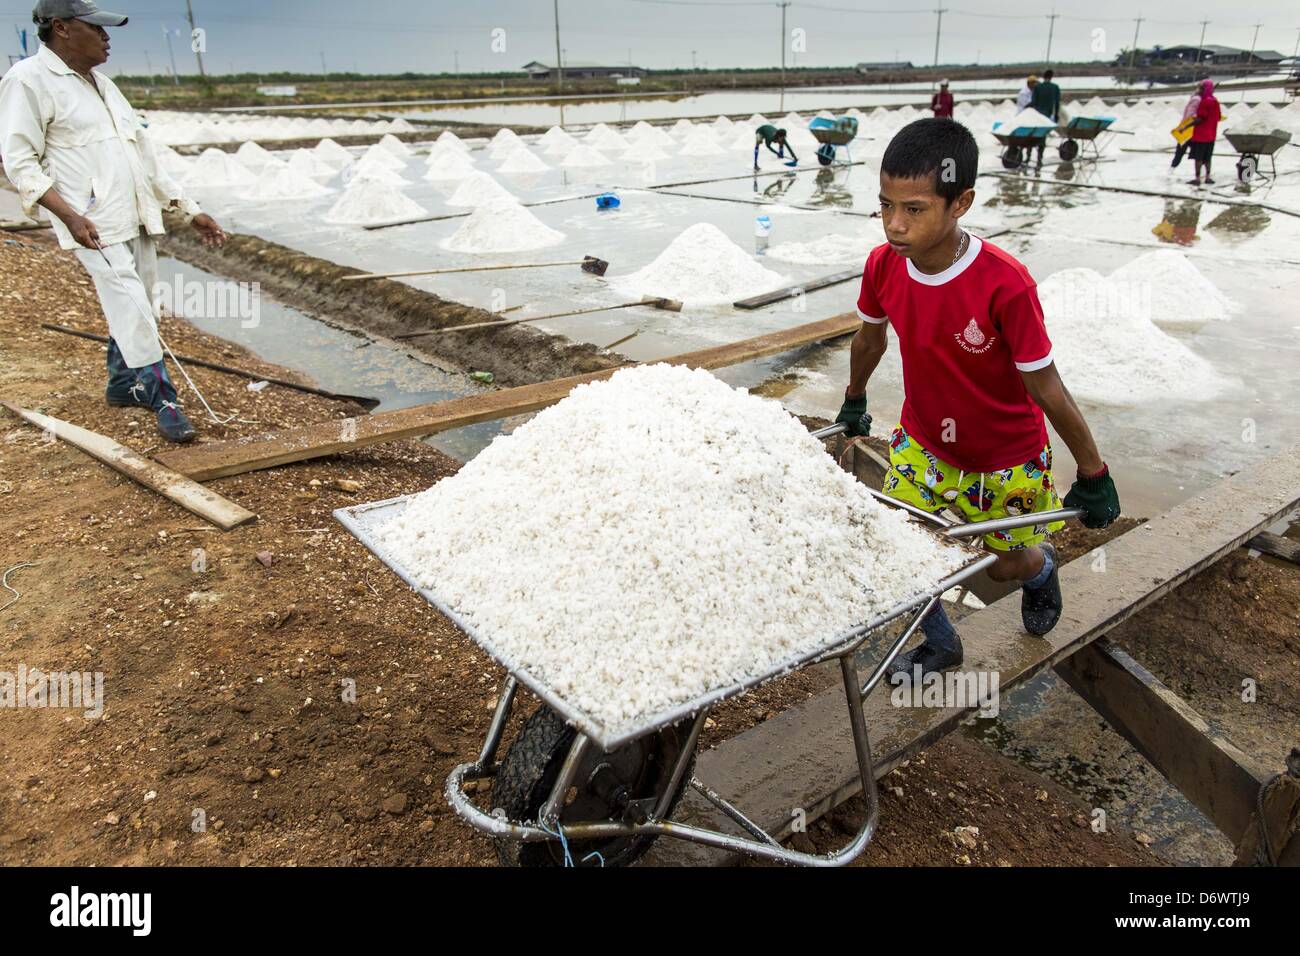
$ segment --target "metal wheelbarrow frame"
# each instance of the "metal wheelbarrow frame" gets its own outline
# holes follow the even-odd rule
[[[957,571],[868,622],[846,630],[821,647],[775,665],[761,675],[709,693],[654,716],[634,729],[613,734],[561,699],[541,681],[497,649],[439,597],[418,585],[412,573],[385,552],[373,532],[412,497],[400,497],[336,510],[333,515],[388,567],[444,614],[508,671],[486,737],[475,761],[456,765],[445,782],[444,795],[458,816],[477,829],[496,838],[525,842],[558,841],[581,840],[666,836],[788,864],[835,866],[848,864],[862,852],[874,836],[879,809],[873,762],[863,708],[864,702],[942,594],[970,579],[996,561],[996,555],[972,553],[972,558]],[[746,837],[674,822],[668,816],[693,758],[708,714],[715,705],[795,669],[838,659],[867,813],[859,830],[847,844],[830,854],[810,854],[786,848],[730,802],[692,775],[687,783],[746,833]],[[521,683],[577,730],[537,820],[519,821],[479,809],[465,791],[466,783],[494,778],[502,766],[497,757]],[[593,746],[609,754],[638,739],[689,721],[685,741],[668,774],[666,788],[655,796],[652,807],[640,807],[641,819],[565,822],[560,830],[560,816],[582,761]],[[869,489],[873,496],[934,526],[940,534],[958,540],[994,531],[1066,519],[1080,515],[1079,509],[1063,509],[960,525]],[[864,683],[860,679],[853,655],[875,631],[909,614],[908,623]],[[846,427],[838,424],[812,434],[820,439],[843,433]]]
[[[831,119],[824,117],[814,117],[809,124],[809,131],[822,146],[817,152],[819,162],[826,166],[836,162],[851,164],[852,160],[849,144],[855,139],[858,131],[858,120],[854,117],[845,116],[838,119]],[[838,160],[838,151],[842,147],[848,160]],[[823,150],[829,146],[830,158],[825,160]]]
[[[1224,137],[1240,155],[1236,165],[1238,180],[1244,183],[1265,182],[1276,179],[1275,153],[1291,140],[1291,132],[1277,128],[1271,133],[1253,133],[1225,131]],[[1271,176],[1264,174],[1259,168],[1258,158],[1265,155],[1270,159]]]
[[[1031,127],[1021,126],[1008,130],[998,131],[1005,124],[999,121],[992,126],[992,134],[1005,148],[1001,155],[1002,167],[1009,169],[1019,168],[1025,162],[1020,152],[1045,147],[1047,137],[1058,128],[1054,126]]]
[[[1062,161],[1069,162],[1079,156],[1081,141],[1089,154],[1085,154],[1084,159],[1096,161],[1101,160],[1101,146],[1110,141],[1118,131],[1110,129],[1116,117],[1074,117],[1067,123],[1057,127],[1056,131],[1062,140],[1058,147],[1058,153]]]

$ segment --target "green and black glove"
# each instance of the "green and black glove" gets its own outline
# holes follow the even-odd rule
[[[872,418],[867,411],[867,401],[865,394],[855,399],[849,398],[846,392],[846,397],[835,423],[847,425],[847,434],[851,436],[865,436],[869,435]]]
[[[1108,466],[1103,466],[1102,471],[1095,475],[1087,477],[1080,475],[1065,498],[1064,503],[1067,508],[1081,507],[1085,512],[1081,519],[1084,525],[1090,528],[1104,528],[1111,524],[1121,513],[1120,503],[1115,485],[1109,474]]]

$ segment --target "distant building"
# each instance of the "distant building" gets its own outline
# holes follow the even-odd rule
[[[880,61],[878,62],[861,62],[856,65],[855,70],[860,73],[887,72],[914,69],[912,61]]]
[[[1279,66],[1285,58],[1283,54],[1272,50],[1256,50],[1252,52],[1245,49],[1215,44],[1199,45],[1179,45],[1142,51],[1142,61],[1146,64],[1180,63],[1225,66]],[[1125,60],[1127,55],[1122,53],[1120,60]]]
[[[647,71],[642,68],[628,65],[612,66],[576,61],[564,64],[563,75],[567,78],[640,78],[645,76]],[[524,65],[523,69],[532,80],[547,80],[556,78],[556,68],[538,61],[534,61]]]

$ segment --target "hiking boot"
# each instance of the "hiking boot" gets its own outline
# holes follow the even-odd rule
[[[164,401],[157,411],[157,428],[162,437],[169,441],[177,443],[186,443],[194,439],[196,433],[191,423],[177,404],[171,401]]]
[[[892,678],[899,673],[906,674],[910,680],[915,676],[914,669],[918,664],[921,668],[921,675],[943,671],[961,665],[964,659],[962,647],[959,641],[953,648],[935,646],[929,643],[923,643],[912,650],[899,655],[887,668],[887,676],[893,684]]]
[[[1062,609],[1062,597],[1059,582],[1059,566],[1055,549],[1052,545],[1044,544],[1041,548],[1050,555],[1054,567],[1046,582],[1039,587],[1032,589],[1022,586],[1022,621],[1026,630],[1031,634],[1043,636],[1051,631],[1058,622]]]

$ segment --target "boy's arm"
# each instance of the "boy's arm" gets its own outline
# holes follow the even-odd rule
[[[1066,507],[1082,507],[1085,511],[1082,520],[1086,526],[1094,528],[1105,527],[1121,514],[1117,492],[1087,423],[1061,378],[1053,362],[1040,370],[1019,372],[1030,396],[1041,409],[1066,444],[1077,463],[1078,475],[1065,499]]]
[[[863,322],[851,342],[850,357],[850,381],[845,393],[845,399],[835,423],[848,425],[848,434],[855,436],[864,436],[869,434],[871,418],[867,411],[867,403],[865,391],[868,380],[887,350],[887,322]]]

